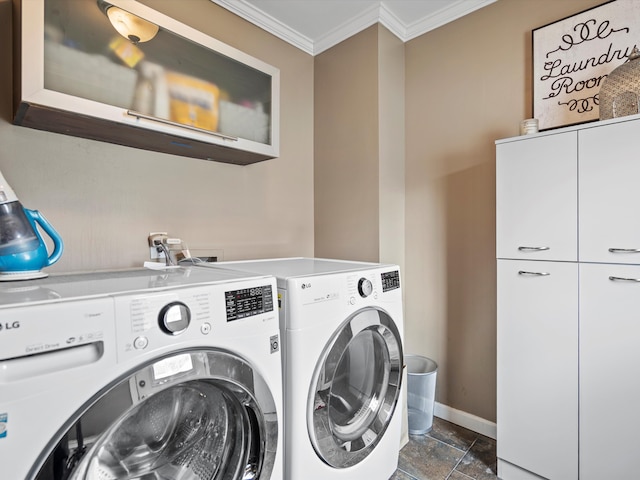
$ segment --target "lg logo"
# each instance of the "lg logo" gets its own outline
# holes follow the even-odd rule
[[[7,322],[3,323],[0,323],[0,331],[5,330],[16,329],[20,327],[20,325],[19,321],[15,321],[11,323]]]
[[[311,283],[302,283],[301,288],[304,289],[311,288]]]

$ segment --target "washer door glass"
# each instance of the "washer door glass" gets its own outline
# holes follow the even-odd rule
[[[52,451],[36,479],[49,480],[158,480],[269,479],[275,456],[277,437],[277,424],[275,405],[270,394],[265,394],[265,383],[242,359],[223,352],[200,351],[174,355],[156,362],[123,379],[80,414]]]
[[[345,322],[327,346],[317,366],[312,382],[312,389],[308,405],[307,422],[312,443],[318,455],[328,464],[337,468],[345,468],[359,463],[373,450],[385,432],[394,413],[400,390],[402,366],[402,348],[400,336],[394,322],[385,311],[369,308],[358,312]]]

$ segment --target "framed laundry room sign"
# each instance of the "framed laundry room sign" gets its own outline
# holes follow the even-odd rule
[[[638,0],[614,0],[536,29],[532,30],[533,57],[533,116],[539,120],[539,129],[543,130],[592,121],[599,118],[598,95],[603,82],[609,73],[625,61],[636,43],[640,44],[640,5]]]

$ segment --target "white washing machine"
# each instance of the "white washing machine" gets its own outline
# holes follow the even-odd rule
[[[280,259],[209,264],[211,268],[228,268],[242,271],[274,275],[277,279],[281,329],[284,343],[285,393],[285,479],[290,480],[330,480],[347,479],[388,480],[396,470],[401,437],[402,398],[401,385],[403,362],[403,316],[399,266],[307,258]]]
[[[282,378],[275,278],[268,276],[190,268],[157,271],[145,270],[54,276],[39,280],[0,284],[0,478],[10,480],[192,480],[232,479],[279,480],[283,479]]]

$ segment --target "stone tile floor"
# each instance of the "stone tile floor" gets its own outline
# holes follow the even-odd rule
[[[490,438],[438,418],[434,417],[432,430],[426,434],[417,436],[411,435],[409,443],[402,448],[399,455],[398,468],[391,480],[497,480],[496,441]]]

